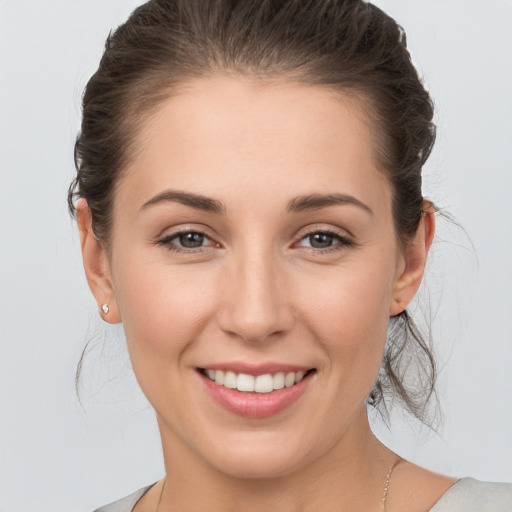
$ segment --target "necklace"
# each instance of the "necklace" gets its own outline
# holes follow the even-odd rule
[[[381,511],[386,512],[386,507],[387,497],[389,492],[392,474],[395,467],[403,460],[399,455],[393,462],[388,469],[386,477],[386,481],[384,489],[383,497],[381,503]],[[158,504],[155,512],[158,512],[160,507],[161,502],[166,483],[166,476],[160,493]]]
[[[156,509],[155,512],[158,512],[159,510],[162,498],[164,489],[166,484],[166,476],[164,479],[164,483],[163,483],[159,498],[158,504]]]
[[[386,512],[386,506],[387,498],[389,491],[391,480],[391,478],[394,468],[403,460],[399,455],[395,460],[390,466],[387,473],[386,482],[384,489],[383,498],[382,497],[381,507],[382,512]]]

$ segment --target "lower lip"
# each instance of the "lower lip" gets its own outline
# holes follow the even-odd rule
[[[277,390],[267,393],[255,393],[242,392],[219,385],[204,375],[200,374],[209,393],[218,403],[230,412],[243,417],[250,418],[265,418],[273,416],[283,411],[297,401],[305,392],[310,382],[313,372],[311,372],[304,377],[300,382],[290,387]]]

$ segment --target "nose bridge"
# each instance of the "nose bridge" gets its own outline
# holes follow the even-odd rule
[[[252,243],[233,254],[232,268],[229,279],[229,291],[222,315],[222,328],[227,331],[251,342],[260,342],[272,335],[289,329],[293,320],[291,306],[287,301],[284,275],[280,268],[280,263],[274,254],[270,244],[264,244]]]

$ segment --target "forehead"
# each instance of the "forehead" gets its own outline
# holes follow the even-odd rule
[[[366,202],[389,204],[389,186],[374,157],[374,139],[367,114],[361,101],[328,88],[291,83],[262,84],[241,78],[216,77],[195,80],[160,104],[153,114],[141,125],[137,140],[135,155],[119,185],[121,195],[130,194],[130,204],[141,204],[151,196],[167,188],[188,190],[224,201],[245,195],[267,195],[275,191],[296,195],[316,193],[351,193]]]

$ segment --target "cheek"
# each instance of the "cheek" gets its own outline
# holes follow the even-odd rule
[[[306,312],[306,321],[330,355],[331,365],[344,365],[350,375],[356,370],[361,371],[366,367],[371,374],[378,372],[381,362],[385,343],[389,318],[389,305],[392,289],[391,274],[380,268],[359,262],[343,269],[333,269],[330,276],[324,277],[325,287],[311,282],[302,292],[304,299],[301,309]]]
[[[178,266],[165,265],[160,261],[153,261],[135,256],[131,258],[126,258],[117,268],[115,279],[116,296],[121,314],[130,353],[139,354],[152,352],[156,357],[170,352],[177,353],[183,350],[194,337],[194,333],[200,332],[214,307],[214,290],[208,273],[199,271],[195,272],[186,272]]]

